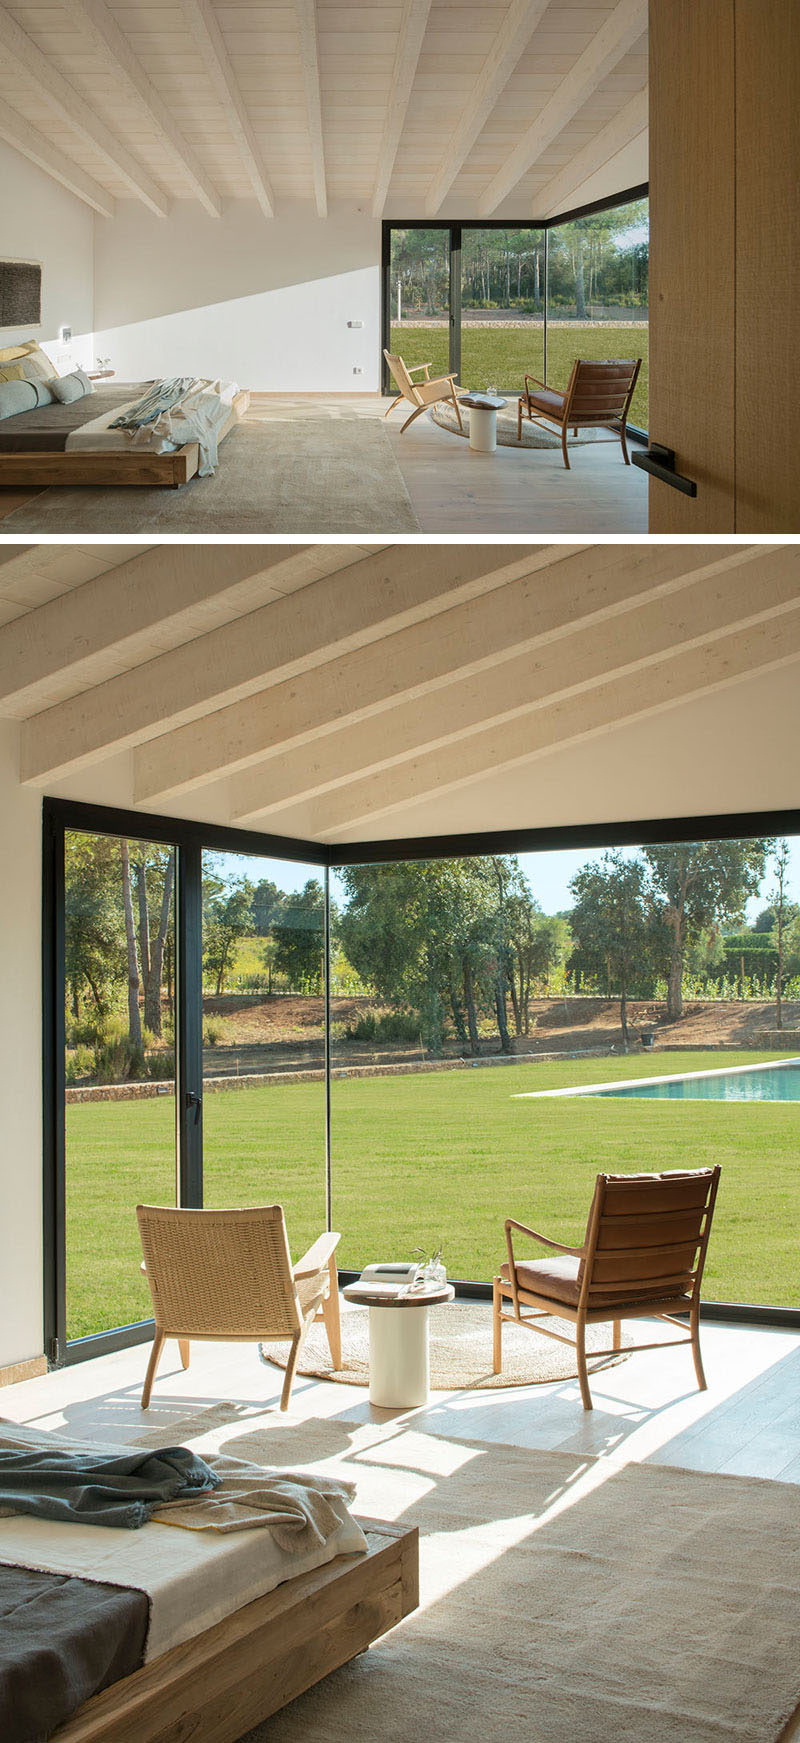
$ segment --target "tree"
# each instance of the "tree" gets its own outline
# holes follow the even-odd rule
[[[257,937],[265,937],[269,935],[286,899],[284,895],[273,881],[263,878],[255,885],[252,902],[253,929]]]
[[[706,928],[741,918],[747,898],[757,893],[764,875],[765,860],[771,844],[767,838],[744,840],[675,843],[648,847],[643,850],[649,867],[653,901],[669,933],[669,955],[667,1001],[667,1020],[676,1021],[683,1015],[682,983],[687,942]]]
[[[140,979],[131,885],[129,843],[124,838],[119,844],[127,957],[127,992],[129,1033],[132,1046],[139,1052],[142,1048],[142,1030],[139,1003]]]
[[[784,936],[786,917],[786,888],[789,865],[789,842],[783,838],[776,843],[773,858],[773,868],[775,879],[773,902],[776,917],[775,934],[775,944],[777,955],[776,982],[776,1029],[782,1030],[782,997],[784,954]]]
[[[582,867],[571,880],[570,888],[575,900],[570,923],[584,958],[598,971],[604,971],[609,992],[613,989],[620,1001],[620,1020],[624,1047],[628,1046],[627,1002],[630,987],[652,949],[653,935],[646,869],[640,860],[627,859],[618,851],[606,853],[601,860]]]
[[[73,1017],[77,1018],[84,987],[88,987],[97,1017],[101,1018],[108,1013],[116,988],[124,978],[126,970],[126,951],[122,912],[119,899],[119,857],[116,843],[109,837],[68,830],[65,837],[65,975],[70,994]]]
[[[165,946],[171,918],[174,875],[174,853],[172,849],[153,848],[137,843],[137,855],[134,866],[137,893],[139,957],[144,998],[144,1018],[146,1026],[156,1038],[162,1036],[162,992]],[[148,892],[148,874],[158,915],[155,927],[151,920]]]
[[[309,879],[301,892],[294,892],[283,900],[278,917],[273,923],[273,933],[275,941],[272,963],[277,971],[286,975],[292,989],[310,987],[317,991],[321,989],[324,924],[324,892],[318,880]]]
[[[203,896],[204,966],[215,978],[215,992],[218,997],[223,991],[231,963],[233,948],[238,939],[248,935],[252,929],[252,908],[253,886],[244,878],[229,884],[207,872],[203,881]]]

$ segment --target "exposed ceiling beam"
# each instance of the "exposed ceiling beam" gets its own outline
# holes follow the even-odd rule
[[[91,44],[92,52],[114,79],[144,112],[155,135],[174,155],[195,196],[212,217],[221,217],[221,200],[195,154],[176,125],[171,111],[149,79],[119,26],[102,0],[59,0],[82,34]]]
[[[597,629],[644,598],[684,587],[694,575],[712,576],[746,558],[747,548],[681,547],[636,548],[623,554],[616,547],[567,547],[545,550],[505,581],[503,592],[450,610],[433,621],[396,630],[374,645],[329,661],[322,668],[217,712],[203,720],[143,745],[134,757],[134,789],[136,802],[153,803],[275,755],[282,755],[342,726],[369,723],[365,730],[372,732],[376,716],[407,701],[421,704],[428,693],[461,677],[485,672],[524,649],[531,654],[578,623],[591,623]],[[440,561],[438,548],[427,557]]]
[[[4,8],[0,5],[0,49],[23,69],[25,76],[35,85],[38,94],[52,106],[71,130],[95,151],[123,182],[134,195],[160,217],[166,217],[169,210],[169,199],[127,149],[110,131],[93,111],[85,99],[68,83]]]
[[[104,217],[114,218],[115,202],[111,195],[53,145],[31,124],[0,98],[0,138],[82,201]]]
[[[563,208],[574,194],[591,176],[599,171],[627,146],[648,130],[649,91],[646,85],[635,95],[575,157],[540,189],[533,196],[534,216],[544,218],[553,215]]]
[[[705,577],[687,589],[645,602],[612,624],[604,637],[595,623],[550,643],[542,658],[526,653],[433,693],[423,701],[406,702],[373,720],[368,734],[361,725],[348,727],[261,764],[232,779],[230,786],[231,820],[250,823],[412,759],[503,725],[515,732],[534,709],[542,709],[655,664],[681,649],[688,650],[730,635],[735,631],[800,609],[800,563],[781,564],[775,577],[760,575],[757,586],[747,564],[711,580]]]
[[[491,115],[522,54],[549,4],[549,0],[514,0],[504,18],[489,54],[474,85],[443,160],[430,186],[425,204],[426,216],[433,216],[437,214],[471,150]]]
[[[220,28],[210,0],[180,0],[182,11],[202,59],[251,182],[255,196],[265,217],[274,216],[274,196],[262,162],[256,139],[230,61]]]
[[[153,631],[167,644],[186,642],[239,613],[281,597],[289,581],[319,577],[319,548],[308,546],[226,546],[162,545],[146,552],[28,612],[0,630],[0,711],[32,714],[52,699],[53,680],[66,680],[72,690],[94,682],[93,662],[114,652],[123,664],[152,655]]]
[[[529,719],[519,720],[513,733],[505,723],[471,739],[425,753],[388,773],[374,774],[298,809],[303,834],[317,839],[333,839],[362,828],[373,829],[376,821],[490,775],[522,766],[562,749],[723,689],[748,676],[779,669],[800,659],[800,607],[792,613],[677,655],[532,713]]]
[[[317,215],[324,218],[327,214],[327,193],[321,103],[321,91],[316,0],[294,0],[299,32],[306,100],[308,127],[311,150],[314,193]]]
[[[617,4],[499,170],[489,183],[478,203],[478,216],[488,218],[513,190],[521,179],[578,112],[646,30],[648,21],[648,0],[619,0]]]
[[[431,7],[431,0],[404,0],[399,36],[382,138],[379,153],[372,207],[373,218],[382,216],[411,97],[414,80]]]
[[[113,751],[139,743],[161,731],[207,713],[209,709],[252,694],[384,636],[392,630],[437,614],[451,605],[489,592],[536,563],[536,555],[519,557],[517,547],[436,547],[436,562],[423,564],[415,547],[397,547],[342,567],[341,545],[315,547],[335,571],[302,590],[233,621],[34,716],[24,725],[22,739],[22,779],[29,780],[68,772]]]

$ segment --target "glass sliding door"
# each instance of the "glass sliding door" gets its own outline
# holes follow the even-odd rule
[[[151,1311],[149,1292],[140,1271],[141,1256],[135,1210],[137,1202],[176,1202],[175,997],[175,850],[168,845],[67,829],[65,837],[64,973],[66,1336],[72,1340],[149,1318]]]
[[[646,431],[648,423],[648,263],[649,259],[648,200],[642,199],[562,223],[554,222],[548,234],[547,331],[547,384],[563,390],[575,359],[643,358],[629,421]]]
[[[461,265],[461,379],[467,390],[521,390],[525,373],[544,379],[545,230],[518,227],[478,229],[466,226],[462,228]]]
[[[451,293],[450,226],[392,228],[390,234],[388,286],[388,315],[389,349],[401,355],[408,366],[430,362],[432,377],[451,372]]]
[[[279,1203],[284,1207],[293,1256],[297,1256],[326,1226],[325,1122],[324,878],[318,867],[247,855],[206,851],[203,855],[202,890],[203,934],[203,1204],[213,1208]]]

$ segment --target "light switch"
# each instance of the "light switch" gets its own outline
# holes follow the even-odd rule
[[[359,329],[363,328],[363,322],[360,320],[351,320],[346,323],[349,329]]]

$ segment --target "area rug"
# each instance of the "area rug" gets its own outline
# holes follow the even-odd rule
[[[356,1513],[420,1527],[421,1605],[398,1629],[243,1738],[241,1743],[417,1743],[420,1736],[448,1743],[504,1743],[519,1735],[538,1743],[777,1743],[800,1702],[800,1489],[792,1485],[649,1465],[623,1465],[581,1454],[531,1451],[505,1444],[432,1435],[413,1428],[359,1423],[345,1417],[288,1424],[275,1413],[237,1415],[231,1405],[171,1424],[173,1439],[269,1465],[342,1472],[357,1484]]]
[[[559,432],[523,420],[522,441],[517,438],[517,399],[510,399],[506,408],[497,413],[497,444],[503,446],[524,447],[544,449],[561,449],[561,438]],[[469,437],[469,407],[461,406],[461,414],[464,425],[463,433],[459,428],[454,408],[448,401],[439,401],[427,412],[430,419],[442,428],[458,436]],[[619,446],[618,438],[606,432],[593,429],[580,429],[576,438],[571,432],[568,439],[568,446],[601,441],[613,441]]]
[[[386,533],[419,531],[419,525],[387,434],[379,419],[328,419],[303,417],[290,421],[245,422],[237,426],[221,446],[219,467],[213,478],[196,478],[178,490],[152,488],[48,489],[5,518],[3,533],[201,534],[206,533]]]
[[[430,1384],[434,1390],[453,1391],[541,1384],[577,1376],[576,1362],[571,1349],[545,1336],[507,1324],[503,1327],[503,1370],[499,1376],[492,1372],[492,1317],[490,1304],[455,1301],[429,1310],[430,1350]],[[368,1311],[342,1303],[343,1366],[334,1372],[324,1326],[315,1323],[306,1339],[298,1371],[305,1376],[363,1386],[369,1384],[369,1336]],[[587,1327],[587,1350],[609,1348],[611,1326]],[[283,1341],[262,1345],[264,1355],[279,1368],[285,1366],[291,1345]],[[569,1333],[564,1321],[543,1322],[563,1335]],[[605,1368],[624,1358],[624,1353],[592,1365]]]

